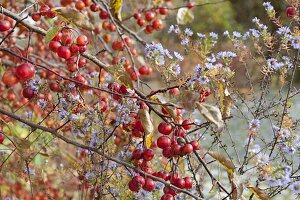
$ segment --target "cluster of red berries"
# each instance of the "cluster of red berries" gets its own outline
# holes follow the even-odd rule
[[[158,18],[156,20],[155,18],[158,14],[162,15],[166,15],[168,14],[168,10],[166,7],[162,7],[158,9],[148,10],[144,12],[138,12],[134,14],[134,18],[137,20],[137,24],[142,27],[143,26],[147,23],[148,23],[145,28],[144,31],[145,33],[149,34],[153,32],[154,30],[159,31],[161,31],[162,30],[164,26],[162,20]],[[145,16],[143,17],[142,18],[142,13]]]
[[[46,5],[45,3],[45,5],[41,5],[40,9],[39,7],[39,12],[31,14],[31,18],[35,21],[39,21],[41,18],[43,16],[47,18],[52,18],[56,17],[56,13],[50,10],[55,6],[52,4]]]
[[[56,52],[59,57],[64,59],[68,62],[71,57],[76,57],[80,53],[81,53],[85,52],[87,47],[85,46],[88,44],[88,40],[87,36],[83,35],[79,35],[76,39],[76,40],[77,41],[72,43],[71,31],[68,29],[64,29],[59,33],[50,41],[49,46],[50,50],[54,52]],[[82,59],[79,63],[78,61],[78,67],[82,67],[86,64],[86,60]],[[69,62],[73,64],[75,63]]]
[[[187,155],[191,153],[195,150],[199,150],[199,145],[197,141],[193,141],[189,143],[185,143],[184,139],[183,138],[185,134],[185,130],[187,130],[191,128],[191,121],[189,120],[184,120],[181,127],[177,128],[174,132],[174,136],[172,139],[167,135],[169,135],[173,132],[173,128],[171,124],[165,122],[161,122],[158,127],[158,131],[164,136],[160,136],[157,140],[157,146],[162,149],[163,149],[162,153],[164,157],[169,158],[171,158],[177,156],[182,156]]]
[[[112,82],[114,83],[109,83],[108,85],[108,89],[112,91],[113,92],[121,94],[126,94],[128,93],[127,88],[124,84],[120,85],[118,83]],[[113,94],[113,99],[115,100],[119,100],[121,99],[121,95]]]
[[[153,70],[152,68],[145,65],[141,66],[138,70],[141,75],[151,75]]]

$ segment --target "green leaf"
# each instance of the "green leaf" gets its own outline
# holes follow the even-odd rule
[[[181,25],[186,25],[184,24],[191,23],[194,19],[194,15],[192,11],[190,9],[186,8],[181,8],[178,10],[177,17],[177,23]]]
[[[45,42],[48,43],[51,41],[60,30],[60,26],[54,26],[52,27],[48,30],[46,35],[45,38]]]

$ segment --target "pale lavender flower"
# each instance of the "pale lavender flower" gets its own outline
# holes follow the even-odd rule
[[[284,27],[280,27],[276,32],[280,35],[285,35],[290,33],[291,32],[289,27],[283,26]]]
[[[213,32],[212,31],[209,35],[214,39],[217,40],[218,38],[218,34],[217,34]]]
[[[190,37],[194,34],[193,32],[190,28],[186,28],[184,31],[185,34]]]
[[[254,29],[249,29],[249,31],[254,38],[258,38],[260,36],[260,32],[258,30]]]
[[[293,192],[295,194],[299,194],[300,192],[300,181],[297,181],[293,183],[290,187],[290,188]]]
[[[92,172],[87,172],[85,175],[85,179],[88,181],[92,181],[95,177],[95,174]]]
[[[257,160],[259,164],[267,164],[269,161],[269,156],[268,155],[263,153],[259,153],[257,156]]]
[[[252,131],[257,131],[260,127],[260,120],[258,119],[252,119],[249,123],[249,129]]]
[[[275,58],[271,58],[267,60],[267,66],[274,70],[278,70],[284,66],[284,63],[282,62],[278,62]]]
[[[42,109],[44,109],[47,105],[47,101],[43,100],[45,99],[40,99],[37,103],[38,106]]]
[[[174,76],[178,76],[180,74],[181,70],[180,66],[178,64],[174,63],[170,65],[169,70],[170,74],[172,74]]]
[[[229,35],[229,31],[227,29],[223,34],[223,36],[228,37]]]
[[[183,61],[184,60],[183,56],[179,53],[174,51],[174,55],[179,61]]]
[[[242,37],[241,33],[236,31],[234,31],[233,34],[234,37],[238,38]]]
[[[200,83],[200,84],[204,84],[203,85],[208,83],[209,81],[208,77],[206,76],[200,76],[198,80]]]
[[[274,11],[274,7],[272,6],[270,2],[264,2],[263,5],[265,8],[267,12],[269,12]]]
[[[295,49],[300,49],[300,36],[295,36],[291,38],[291,46]]]
[[[183,46],[187,46],[189,42],[189,39],[188,38],[184,38],[183,40],[182,38],[181,45]]]
[[[159,65],[160,66],[164,65],[165,63],[165,61],[164,56],[160,55],[158,55],[155,59],[155,64]]]
[[[205,35],[201,33],[197,33],[197,36],[201,39],[205,39],[207,37]]]

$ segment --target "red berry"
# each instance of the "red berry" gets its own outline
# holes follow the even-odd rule
[[[65,46],[60,46],[57,50],[57,55],[62,58],[67,59],[71,57],[71,52],[69,48]]]
[[[171,144],[171,139],[167,136],[160,136],[157,140],[157,145],[158,147],[163,149],[164,148],[169,147]]]
[[[126,44],[128,47],[132,46],[133,42],[133,40],[128,37],[127,36],[124,40]]]
[[[35,75],[35,70],[34,66],[28,63],[26,63],[19,65],[16,69],[16,76],[20,79],[25,81],[31,78]]]
[[[77,45],[82,46],[87,45],[88,41],[88,40],[87,36],[83,35],[81,35],[77,37],[76,41]]]
[[[175,96],[179,94],[180,92],[181,91],[177,88],[173,88],[169,90],[169,94],[173,96]]]
[[[82,1],[77,1],[75,4],[76,9],[81,10],[83,10],[85,7],[85,3]]]
[[[49,11],[50,11],[50,7],[47,5],[42,5],[39,10],[39,11],[41,15],[46,16]]]
[[[139,68],[139,73],[142,75],[148,75],[149,73],[149,67],[148,67],[144,65]]]
[[[151,11],[147,11],[145,14],[145,19],[148,21],[152,21],[153,20],[155,16],[155,12]]]
[[[170,194],[164,194],[161,198],[161,200],[174,200],[174,197]]]
[[[180,155],[181,151],[181,145],[177,144],[174,144],[171,146],[173,154],[176,155]]]
[[[138,18],[137,24],[140,26],[144,26],[145,24],[145,20],[141,18],[139,20]]]
[[[81,57],[80,59],[79,57],[78,63],[78,67],[81,68],[86,65],[87,61],[85,58]]]
[[[135,178],[134,176],[132,180],[131,180],[133,184],[139,188],[140,188],[145,185],[145,178],[141,176],[135,176]]]
[[[135,149],[132,154],[132,159],[137,159],[135,160],[141,159],[143,155],[143,151],[140,149]]]
[[[173,130],[172,125],[165,122],[161,122],[158,127],[158,131],[163,134],[165,135],[169,135]]]
[[[35,21],[39,21],[41,18],[41,14],[37,13],[33,13],[31,16],[31,18]]]
[[[170,147],[163,148],[162,155],[167,158],[171,158],[173,156],[173,152],[171,147],[169,146]]]
[[[147,25],[144,31],[144,32],[149,34],[153,32],[154,29],[152,25]]]
[[[167,15],[168,13],[168,9],[166,7],[163,7],[159,8],[159,13],[162,15]]]
[[[190,144],[185,144],[181,149],[183,155],[185,155],[189,154],[193,152],[193,146]]]
[[[187,6],[188,9],[192,9],[194,5],[193,2],[189,2],[188,1]]]
[[[145,183],[143,187],[142,188],[147,191],[153,191],[155,188],[155,184],[153,180],[149,178],[146,178],[145,181]]]
[[[69,48],[71,52],[71,55],[75,55],[78,54],[80,48],[79,47],[77,44],[72,44]]]
[[[162,20],[158,19],[157,19],[153,21],[152,26],[155,30],[159,31],[163,29],[163,24]]]
[[[154,151],[151,149],[146,149],[143,154],[143,156],[144,160],[149,161],[153,159],[154,157]]]
[[[175,190],[174,190],[171,188],[167,186],[165,186],[163,190],[165,194],[169,194],[173,196],[177,195],[176,194]]]
[[[19,81],[19,80],[15,73],[15,72],[14,68],[13,70],[6,70],[3,75],[2,78],[2,82],[7,86],[12,86],[18,83]]]
[[[183,189],[184,187],[185,189],[185,180],[183,178],[180,178],[176,179],[175,183],[173,184],[179,188]]]
[[[35,95],[34,91],[30,88],[28,87],[26,88],[24,88],[22,92],[23,96],[24,97],[30,99],[34,97]]]
[[[115,32],[116,30],[116,26],[115,25],[111,23],[108,28],[109,31],[111,32]]]
[[[292,6],[288,7],[287,7],[286,11],[286,15],[291,18],[295,17],[296,15],[296,11],[295,7],[290,7]]]
[[[130,190],[134,192],[138,192],[140,188],[137,186],[131,181],[129,181],[128,186]]]
[[[193,150],[199,150],[199,143],[198,142],[194,140],[195,141],[191,141],[190,143],[193,147]]]
[[[4,32],[10,29],[11,27],[11,25],[9,21],[5,20],[1,20],[0,23],[0,32]]]
[[[50,50],[54,52],[57,52],[57,49],[61,46],[60,42],[56,41],[50,41],[49,46]]]
[[[141,18],[141,13],[135,13],[134,16],[134,18],[138,20],[139,19]]]
[[[104,19],[108,18],[109,15],[108,12],[104,11],[101,11],[99,14],[100,19]]]
[[[189,177],[185,177],[184,179],[185,183],[184,188],[189,189],[191,189],[193,185],[193,182],[191,178]]]
[[[182,122],[182,127],[186,130],[187,130],[191,129],[192,125],[192,121],[191,121],[187,119]]]
[[[176,129],[174,133],[174,135],[180,137],[184,137],[185,135],[185,131],[181,128],[177,129]]]
[[[100,8],[97,4],[94,3],[90,5],[90,10],[93,12],[97,12],[101,9]]]
[[[2,144],[5,138],[4,133],[3,135],[2,131],[0,131],[0,144]]]

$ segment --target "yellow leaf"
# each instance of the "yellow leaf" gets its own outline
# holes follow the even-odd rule
[[[251,190],[250,191],[254,193],[256,197],[260,200],[271,200],[271,197],[267,194],[261,189],[257,187],[249,187],[247,188]]]
[[[122,20],[121,12],[123,4],[123,0],[111,0],[111,12],[115,18],[119,20],[119,21],[123,21]]]
[[[145,144],[147,149],[149,149],[150,148],[153,141],[154,132],[153,134],[153,132],[149,134],[148,134],[145,139]]]
[[[215,159],[223,166],[224,166],[228,174],[233,174],[235,169],[235,166],[233,162],[225,158],[224,156],[217,152],[212,151],[208,151],[208,154]]]
[[[120,83],[125,85],[125,86],[129,88],[133,88],[133,83],[131,79],[129,74],[126,72],[120,69],[112,68],[106,68],[105,71],[107,71],[115,80],[116,81]]]
[[[56,14],[62,17],[68,22],[73,24],[80,28],[88,30],[94,30],[94,28],[90,21],[88,17],[80,12],[72,8],[64,7],[57,7],[52,9]]]

